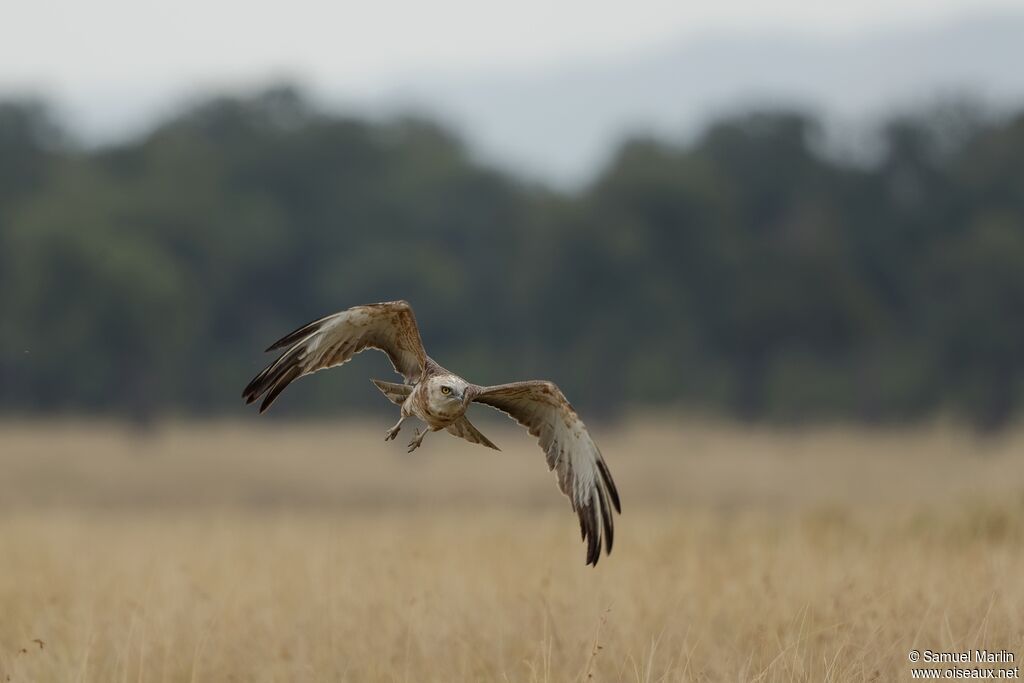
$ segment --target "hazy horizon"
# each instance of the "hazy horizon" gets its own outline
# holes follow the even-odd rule
[[[35,78],[24,65],[0,67],[0,98],[35,96],[53,105],[62,124],[87,147],[115,143],[141,134],[189,104],[215,94],[246,94],[282,82],[297,84],[324,108],[379,119],[414,111],[439,121],[464,139],[477,159],[524,177],[567,188],[588,182],[623,138],[637,134],[684,140],[721,113],[755,107],[795,107],[821,115],[831,132],[850,138],[891,114],[966,94],[999,110],[1024,102],[1024,86],[1005,65],[1024,62],[1024,12],[1004,9],[997,3],[969,9],[952,2],[925,20],[897,13],[837,26],[812,15],[784,26],[761,18],[745,22],[704,17],[702,23],[659,31],[624,29],[620,39],[566,45],[561,55],[538,47],[515,54],[494,45],[495,59],[459,60],[448,56],[420,63],[408,54],[391,65],[368,70],[361,82],[324,66],[325,52],[294,60],[294,66],[258,66],[240,71],[230,60],[211,63],[204,77],[186,76],[190,59],[179,56],[150,78],[141,78],[85,60],[79,70],[38,67]]]

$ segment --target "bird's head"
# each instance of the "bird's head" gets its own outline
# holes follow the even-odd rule
[[[444,412],[450,412],[465,405],[469,383],[456,375],[440,375],[428,379],[428,395],[430,403],[433,407],[440,409]]]

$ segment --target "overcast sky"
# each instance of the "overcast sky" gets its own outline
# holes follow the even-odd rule
[[[894,25],[941,21],[969,9],[1020,7],[1020,2],[985,0],[865,0],[815,3],[804,0],[699,0],[636,0],[614,3],[585,0],[519,0],[500,4],[468,0],[321,2],[314,0],[262,3],[245,0],[177,0],[156,3],[137,0],[5,0],[0,32],[0,87],[60,92],[129,86],[168,88],[296,77],[315,84],[371,92],[423,72],[461,74],[493,69],[524,69],[618,53],[706,31],[781,29],[808,34],[847,33]]]
[[[325,2],[314,0],[262,3],[251,0],[178,0],[157,3],[133,0],[4,0],[0,23],[0,95],[39,95],[57,104],[66,122],[87,141],[102,142],[138,132],[186,98],[222,89],[250,89],[287,80],[306,86],[324,102],[363,111],[387,109],[387,103],[411,101],[456,126],[483,157],[538,176],[576,181],[598,166],[625,129],[675,130],[769,81],[773,88],[756,94],[791,93],[808,100],[888,101],[918,83],[942,88],[944,73],[997,92],[1013,90],[1018,79],[988,81],[994,65],[1016,60],[1017,35],[1003,36],[992,55],[986,55],[988,27],[949,49],[941,31],[928,49],[901,51],[908,36],[972,16],[1024,9],[1022,0],[864,0],[836,2],[797,0],[635,0],[614,3],[597,0],[520,0],[499,4],[468,0]],[[887,34],[897,36],[884,66],[859,59],[865,41]],[[658,57],[660,52],[688,44],[712,46]],[[846,52],[830,53],[831,44],[846,44]],[[788,54],[784,46],[813,40]]]

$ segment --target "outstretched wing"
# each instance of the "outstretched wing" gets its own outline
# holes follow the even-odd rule
[[[588,543],[587,564],[596,565],[600,556],[602,535],[607,553],[611,553],[614,537],[612,506],[621,513],[619,496],[613,480],[601,454],[582,421],[556,385],[546,381],[527,381],[472,389],[472,400],[495,408],[508,414],[535,436],[546,453],[549,469],[555,470],[560,489],[569,499],[573,509],[579,516],[583,540]]]
[[[259,409],[262,414],[290,382],[304,375],[345,363],[358,353],[368,348],[379,349],[388,355],[396,371],[405,377],[407,382],[414,382],[420,378],[427,360],[413,312],[409,304],[403,300],[354,307],[312,322],[297,329],[271,345],[267,350],[285,349],[282,354],[251,381],[242,394],[247,403],[251,403],[266,395]]]

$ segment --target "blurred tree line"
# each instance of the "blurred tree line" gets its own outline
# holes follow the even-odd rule
[[[686,146],[646,138],[627,141],[591,186],[572,194],[533,185],[476,163],[453,133],[418,117],[377,122],[320,112],[292,88],[277,88],[249,99],[225,98],[200,103],[129,143],[89,150],[72,143],[42,103],[0,102],[0,409],[9,414],[88,412],[146,418],[164,413],[204,414],[240,411],[239,391],[267,359],[259,353],[267,343],[309,319],[359,303],[405,297],[415,305],[428,353],[479,383],[549,376],[585,410],[607,416],[638,404],[782,422],[840,419],[886,423],[953,412],[985,430],[1003,426],[1020,409],[1024,385],[1024,115],[997,119],[963,106],[894,119],[881,130],[882,147],[874,163],[853,163],[821,151],[819,124],[799,111],[754,112],[718,121]],[[295,385],[274,409],[279,414],[338,414],[340,406],[375,406],[365,372],[323,374]],[[353,363],[386,379],[389,367],[382,357]]]

